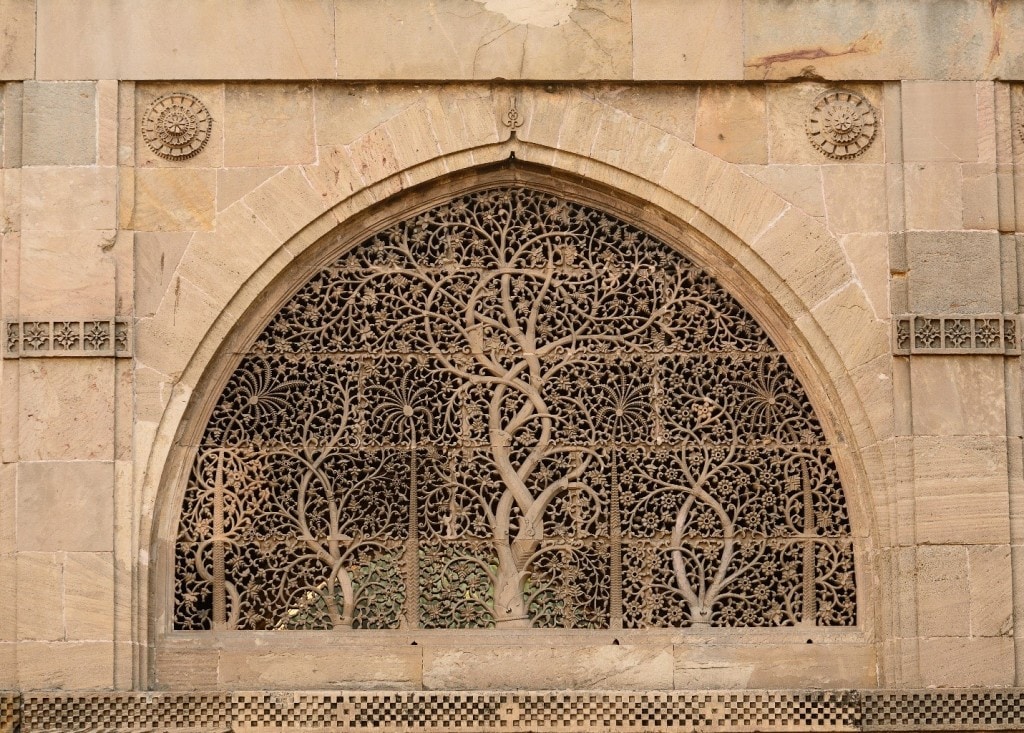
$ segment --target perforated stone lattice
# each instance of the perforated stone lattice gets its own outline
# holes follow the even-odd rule
[[[1007,730],[1024,728],[1024,689],[998,690],[822,691],[586,692],[460,692],[112,693],[82,694],[44,693],[0,696],[0,732],[41,733],[45,731],[137,732],[186,731],[245,731],[282,728],[315,731],[482,731],[630,731],[785,730],[802,731]]]

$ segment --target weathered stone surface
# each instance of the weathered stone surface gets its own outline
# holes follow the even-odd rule
[[[4,39],[0,55],[0,80],[10,80],[31,79],[34,74],[34,60],[36,28],[36,0],[0,0],[0,33]]]
[[[888,227],[885,166],[879,165],[867,165],[852,163],[838,165],[824,165],[822,170],[828,226],[833,233],[842,234],[861,232],[888,232]]]
[[[962,168],[959,164],[929,162],[904,165],[904,178],[906,205],[906,223],[909,230],[955,230],[963,227],[963,189]]]
[[[918,437],[914,439],[914,463],[916,538],[918,542],[944,544],[1005,544],[1009,541],[1006,440],[999,437]]]
[[[240,684],[283,688],[310,687],[363,689],[415,689],[420,687],[421,654],[418,647],[408,646],[386,651],[374,645],[337,647],[333,649],[325,645],[317,645],[313,654],[313,646],[254,654],[249,649],[221,650],[218,677],[219,686],[234,690]]]
[[[254,168],[222,168],[217,170],[217,184],[216,207],[218,213],[260,186],[265,181],[281,171],[281,167],[258,167]]]
[[[1012,636],[1014,629],[1012,589],[1006,581],[1012,574],[1010,546],[1004,545],[984,545],[968,547],[970,610],[970,635],[975,636]]]
[[[16,599],[17,637],[21,640],[63,640],[65,635],[63,609],[63,568],[61,554],[49,552],[18,552],[17,557],[17,588]]]
[[[890,314],[889,293],[889,277],[888,234],[884,232],[864,234],[850,234],[841,238],[841,245],[852,267],[855,279],[859,284],[871,305],[875,319],[886,320]]]
[[[25,360],[19,363],[19,407],[20,411],[19,442],[20,458],[24,461],[53,460],[109,460],[113,454],[113,432],[114,372],[112,363],[104,359],[64,358],[60,359]]]
[[[177,168],[139,168],[135,175],[135,205],[131,226],[138,231],[182,231],[209,230],[213,228],[216,215],[216,198],[217,182],[216,171],[209,169]]]
[[[920,546],[917,551],[917,585],[918,631],[924,637],[948,636],[966,636],[970,635],[971,599],[969,589],[970,573],[967,548],[959,545]]]
[[[683,3],[666,0],[633,0],[633,78],[639,80],[734,80],[743,78],[743,4],[726,0],[699,0]]]
[[[21,176],[21,221],[23,230],[49,230],[62,231],[85,230],[112,230],[116,228],[116,169],[100,167],[31,167],[23,170]]]
[[[113,232],[91,231],[67,233],[29,231],[22,235],[20,277],[20,311],[32,318],[60,320],[75,317],[109,318],[114,312],[115,280],[115,262],[111,252]]]
[[[65,634],[67,639],[89,641],[114,640],[115,598],[113,553],[104,552],[70,552],[65,555],[63,586],[64,594],[63,603],[65,622]]]
[[[953,82],[907,81],[902,84],[903,153],[906,162],[948,161],[967,162],[977,161],[979,152],[978,91],[975,82]]]
[[[725,160],[736,163],[758,163],[763,164],[768,162],[768,148],[767,123],[764,87],[751,85],[729,85],[725,86],[705,86],[700,89],[696,126],[695,145]]]
[[[113,518],[113,468],[111,462],[91,461],[46,462],[23,462],[19,468],[17,505],[18,511],[18,550],[50,552],[63,550],[79,552],[108,552],[112,550]]]
[[[429,5],[391,0],[373,5],[357,0],[336,0],[336,13],[347,40],[337,45],[337,77],[343,79],[613,79],[630,78],[632,69],[632,37],[630,5],[616,0],[549,4],[531,3],[511,3],[506,0],[441,0]]]
[[[908,280],[909,302],[910,311],[917,313],[998,313],[1002,311],[1002,298],[1000,282],[1000,251],[998,235],[994,232],[963,232],[938,231],[934,232],[906,232],[906,243],[909,267]]]
[[[948,687],[1005,686],[1013,684],[1013,640],[1009,637],[947,637],[922,639],[919,644],[921,684]]]
[[[494,645],[465,645],[457,650],[447,649],[441,650],[428,645],[423,647],[423,686],[428,689],[514,689],[522,687],[524,679],[529,679],[533,689],[597,688],[616,689],[664,689],[672,687],[673,659],[671,646],[613,645],[599,646],[573,646],[568,648]]]
[[[930,356],[911,360],[911,402],[915,435],[1002,435],[1006,430],[1005,384],[1002,358],[994,356],[977,356],[967,359],[954,356]]]
[[[784,79],[820,76],[830,79],[970,79],[987,69],[990,61],[1000,53],[998,40],[994,37],[993,6],[981,0],[938,0],[928,3],[810,3],[744,2],[744,72],[747,79]]]
[[[18,688],[24,691],[37,690],[73,690],[110,689],[113,682],[113,668],[114,646],[112,642],[45,642],[27,641],[18,643],[17,655],[18,663]]]
[[[139,232],[134,237],[135,288],[134,310],[137,317],[147,317],[153,315],[167,290],[179,262],[187,247],[191,237],[189,233]]]
[[[674,646],[675,663],[674,684],[676,689],[755,689],[774,686],[796,688],[811,685],[822,688],[842,688],[874,685],[875,673],[875,655],[868,645],[839,644],[832,642],[808,644],[804,641],[774,644],[770,655],[764,654],[764,647],[751,638],[745,643],[717,637],[712,639],[692,639]]]
[[[313,163],[316,157],[316,145],[314,141],[313,100],[312,86],[303,85],[231,85],[225,90],[224,109],[224,165],[230,167],[240,166],[259,167]]]
[[[36,70],[38,79],[223,79],[227,68],[235,79],[289,79],[330,78],[334,76],[334,8],[331,0],[229,0],[212,5],[185,0],[149,0],[110,2],[106,0],[38,0]]]
[[[23,126],[22,165],[90,165],[97,162],[97,121],[96,84],[89,82],[26,82],[23,97]]]

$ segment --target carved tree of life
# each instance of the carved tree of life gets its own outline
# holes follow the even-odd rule
[[[824,436],[798,380],[758,324],[708,275],[660,241],[596,209],[524,188],[498,188],[468,194],[385,229],[320,270],[291,298],[250,345],[208,420],[187,487],[177,543],[175,628],[630,627],[729,625],[855,624],[852,548],[842,489]]]

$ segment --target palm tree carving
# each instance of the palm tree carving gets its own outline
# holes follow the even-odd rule
[[[500,188],[468,195],[392,226],[319,271],[293,296],[253,343],[210,418],[186,497],[179,543],[177,621],[180,628],[530,626],[605,627],[853,622],[852,558],[839,480],[814,413],[789,368],[755,321],[707,275],[661,242],[595,209],[524,189]],[[217,456],[236,462],[232,482],[217,484]],[[233,523],[214,526],[215,506],[238,506]],[[831,579],[825,593],[815,584],[821,574]]]

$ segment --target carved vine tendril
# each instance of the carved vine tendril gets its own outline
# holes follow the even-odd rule
[[[175,627],[180,629],[618,627],[849,625],[856,621],[852,546],[842,490],[826,439],[803,390],[785,360],[752,317],[706,273],[651,236],[596,209],[523,188],[499,188],[466,195],[388,228],[321,269],[284,305],[248,349],[211,414],[190,475],[177,540]]]

